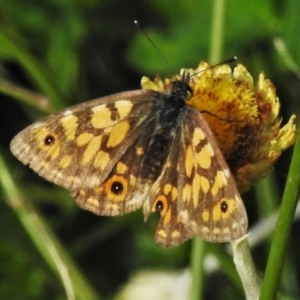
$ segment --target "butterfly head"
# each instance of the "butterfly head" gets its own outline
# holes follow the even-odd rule
[[[190,99],[193,93],[192,89],[189,83],[190,83],[190,75],[188,72],[184,72],[182,75],[180,80],[177,79],[170,83],[170,92],[171,96],[172,94],[176,96],[177,99],[182,99],[185,101]]]

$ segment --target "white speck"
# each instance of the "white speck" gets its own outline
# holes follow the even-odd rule
[[[229,169],[224,169],[223,171],[225,176],[228,178],[230,174]]]
[[[67,111],[64,111],[63,115],[66,116],[74,114],[72,113],[74,112],[69,109],[65,110]]]

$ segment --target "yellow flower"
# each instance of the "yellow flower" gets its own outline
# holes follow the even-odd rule
[[[280,129],[281,121],[278,116],[280,107],[279,99],[276,95],[275,88],[262,72],[260,73],[257,85],[253,85],[253,80],[251,76],[243,65],[239,65],[232,70],[227,64],[208,69],[208,63],[201,62],[196,70],[190,69],[182,69],[181,74],[188,72],[191,76],[190,83],[193,93],[192,97],[188,100],[188,104],[194,106],[202,112],[212,131],[237,183],[240,192],[245,192],[255,183],[267,175],[283,150],[294,144],[296,136],[296,116],[292,115],[288,123]],[[146,77],[142,77],[142,88],[155,90],[161,92],[167,91],[171,80],[167,78],[164,82],[158,77],[152,82]]]

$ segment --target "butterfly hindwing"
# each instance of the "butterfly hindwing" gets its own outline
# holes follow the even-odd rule
[[[180,128],[178,127],[168,152],[169,154],[163,166],[161,174],[151,187],[149,194],[143,208],[145,217],[146,219],[151,212],[158,211],[160,212],[160,220],[156,229],[155,240],[165,247],[171,247],[182,243],[193,236],[192,232],[188,227],[184,225],[178,217],[178,201],[180,201],[179,196],[180,193],[178,184],[179,176],[179,171],[177,162],[179,161],[179,154]]]

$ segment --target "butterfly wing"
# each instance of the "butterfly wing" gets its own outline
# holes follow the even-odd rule
[[[172,142],[167,160],[159,177],[152,185],[143,207],[145,218],[152,212],[159,210],[161,217],[157,228],[155,237],[156,241],[165,247],[177,246],[193,236],[198,235],[210,242],[229,242],[247,233],[247,215],[233,177],[212,133],[201,113],[192,107],[187,107],[185,115],[181,118]]]
[[[180,158],[179,163],[179,177],[178,186],[179,190],[177,211],[179,219],[189,231],[192,231],[194,235],[199,235],[209,242],[227,242],[238,238],[246,234],[248,225],[247,216],[244,205],[237,189],[234,179],[211,131],[202,114],[197,110],[191,107],[187,111],[187,116],[181,120],[181,137],[179,154]]]
[[[179,167],[178,163],[180,159],[180,150],[179,145],[181,136],[180,135],[180,127],[177,127],[177,130],[173,137],[168,156],[161,173],[157,180],[151,186],[147,199],[144,203],[143,209],[145,218],[146,220],[150,214],[155,211],[159,211],[161,217],[156,230],[155,239],[156,241],[166,248],[178,245],[190,238],[194,235],[193,231],[184,224],[178,217],[178,198],[180,193],[178,184],[179,180]]]
[[[123,154],[106,179],[98,185],[93,188],[83,187],[78,190],[73,191],[72,195],[76,200],[79,206],[83,208],[91,211],[99,215],[121,215],[135,210],[141,207],[147,198],[149,189],[154,180],[141,177],[140,173],[145,152],[150,140],[156,124],[155,120],[146,121],[138,127],[139,134],[137,138]]]
[[[28,127],[18,134],[11,142],[11,152],[23,163],[30,166],[33,170],[46,179],[73,191],[83,188],[91,189],[105,181],[112,170],[123,155],[142,133],[142,124],[150,123],[149,116],[153,102],[158,93],[150,90],[139,90],[120,93],[83,103],[54,114]]]

